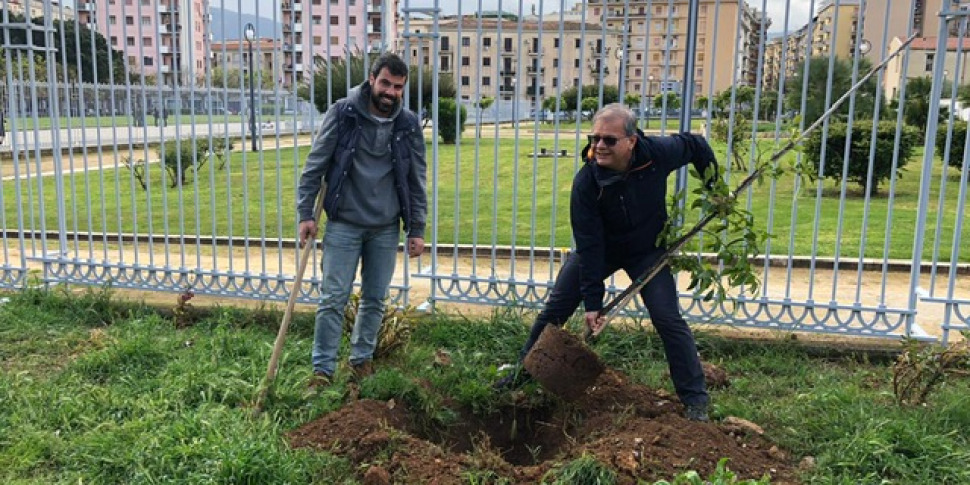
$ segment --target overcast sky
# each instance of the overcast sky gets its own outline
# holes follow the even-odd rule
[[[491,11],[500,9],[506,11],[519,12],[521,7],[522,13],[530,14],[534,5],[536,13],[551,13],[570,9],[580,0],[436,0],[400,0],[399,4],[402,9],[406,6],[411,8],[432,7],[437,4],[444,14],[457,14],[459,1],[462,3],[462,14],[469,14],[482,10]],[[754,8],[766,10],[772,21],[769,32],[782,32],[785,24],[786,4],[790,4],[788,15],[789,30],[794,30],[806,24],[810,17],[809,8],[812,0],[749,0],[748,4]],[[242,10],[248,13],[255,13],[254,1],[225,0],[224,8],[237,11],[241,2]],[[220,5],[224,0],[210,0],[210,5]],[[664,0],[655,0],[658,5],[668,3]],[[822,0],[815,0],[816,6]]]

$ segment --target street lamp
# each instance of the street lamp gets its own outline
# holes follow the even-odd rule
[[[517,123],[518,114],[517,109],[517,96],[518,98],[516,87],[517,82],[515,77],[511,78],[510,83],[512,90],[512,106],[513,110],[512,117],[512,122],[513,128]]]
[[[615,52],[616,57],[619,61],[619,66],[617,71],[618,79],[617,88],[618,86],[618,98],[622,95],[623,89],[625,61],[625,51],[621,48],[617,48]],[[625,100],[621,99],[617,100],[622,103]]]
[[[256,119],[255,104],[254,85],[253,78],[254,74],[253,49],[253,44],[256,34],[254,25],[251,23],[247,23],[244,28],[244,36],[248,43],[249,67],[250,106],[250,129],[252,140],[252,152],[258,152],[256,136]]]
[[[653,102],[653,97],[652,92],[653,88],[654,74],[648,75],[647,97],[646,120],[646,128],[649,128],[650,118]]]

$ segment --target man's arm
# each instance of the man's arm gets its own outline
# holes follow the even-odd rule
[[[423,239],[426,227],[427,209],[427,195],[426,182],[427,174],[426,147],[423,133],[419,128],[409,139],[410,147],[412,151],[411,166],[408,175],[408,186],[410,202],[410,225],[407,237]]]
[[[680,133],[667,136],[650,136],[646,138],[652,160],[669,173],[682,167],[688,163],[692,163],[702,178],[706,175],[708,167],[714,167],[713,173],[716,178],[718,171],[718,167],[715,155],[706,139],[699,135],[688,133]],[[705,184],[710,184],[713,180],[705,179]]]
[[[605,244],[603,224],[596,205],[595,195],[588,188],[584,188],[584,179],[590,175],[587,170],[581,170],[574,179],[570,201],[571,224],[576,245],[576,251],[580,258],[581,264],[581,274],[580,291],[583,296],[584,306],[587,312],[599,311],[602,307],[605,290],[602,276],[605,271]],[[585,180],[587,184],[596,182]]]
[[[314,220],[314,214],[315,200],[322,184],[322,180],[333,158],[333,153],[337,143],[337,112],[341,105],[333,105],[326,112],[321,126],[314,138],[310,152],[306,159],[305,165],[298,184],[297,207],[300,221]]]

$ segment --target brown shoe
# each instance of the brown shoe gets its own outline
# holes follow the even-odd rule
[[[308,384],[308,389],[312,391],[313,390],[330,386],[332,382],[331,378],[332,377],[321,371],[315,371]]]
[[[359,381],[374,374],[374,369],[372,360],[368,360],[355,365],[351,365],[352,380]]]

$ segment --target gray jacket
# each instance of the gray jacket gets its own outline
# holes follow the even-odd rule
[[[380,119],[371,114],[368,108],[370,101],[370,85],[366,82],[348,92],[348,97],[337,102],[327,110],[322,125],[315,138],[298,185],[298,210],[301,221],[313,219],[314,202],[325,177],[328,184],[325,207],[328,218],[367,227],[379,227],[395,223],[398,218],[403,220],[409,237],[423,237],[427,212],[425,147],[423,134],[413,114],[403,111],[401,107],[387,119]],[[395,126],[414,126],[408,130],[395,132]],[[414,123],[394,123],[399,116]]]

